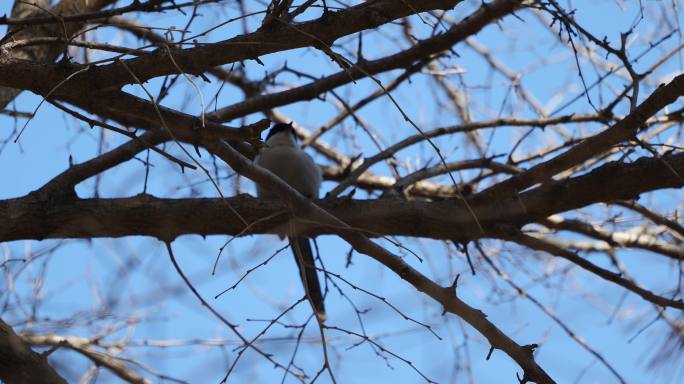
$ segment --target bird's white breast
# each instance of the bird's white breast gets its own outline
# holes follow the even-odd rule
[[[311,157],[305,152],[299,148],[285,145],[277,145],[264,148],[259,154],[255,160],[256,163],[272,172],[295,189],[304,195],[311,198],[318,198],[319,190],[321,182],[321,174],[320,170]],[[257,185],[257,193],[259,197],[276,197],[272,191],[265,190]]]

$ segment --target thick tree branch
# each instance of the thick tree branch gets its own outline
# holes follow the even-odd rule
[[[0,380],[7,384],[66,384],[67,382],[48,364],[47,357],[39,354],[31,350],[29,346],[21,337],[17,335],[9,325],[0,319]]]
[[[228,121],[241,116],[258,111],[288,104],[298,101],[309,100],[338,87],[368,76],[400,68],[405,68],[420,60],[427,60],[433,55],[441,52],[450,48],[455,44],[478,32],[486,26],[510,13],[521,5],[522,1],[499,0],[493,3],[485,5],[462,22],[454,26],[444,33],[420,42],[408,49],[380,59],[361,62],[352,67],[308,84],[285,91],[254,97],[219,110],[210,116],[222,121]]]
[[[36,16],[70,15],[100,9],[114,3],[114,0],[63,0],[46,12],[51,0],[34,0],[32,1],[16,1],[12,13],[13,18],[24,18]],[[11,36],[12,40],[18,40],[41,37],[70,37],[82,27],[83,23],[75,22],[68,23],[60,22],[55,24],[34,26],[24,26],[18,25],[10,27],[6,38]],[[0,54],[3,58],[2,61],[10,57],[14,59],[47,63],[54,61],[64,50],[64,46],[48,44],[49,45],[33,46],[15,49],[8,51],[2,50]],[[0,109],[5,107],[20,93],[23,87],[0,87]]]
[[[31,239],[62,238],[113,237],[143,235],[164,239],[172,239],[185,234],[209,235],[274,233],[276,226],[284,223],[285,217],[276,217],[253,226],[243,233],[244,224],[233,215],[228,204],[234,208],[251,224],[285,209],[279,202],[259,200],[245,195],[226,199],[159,199],[147,195],[120,199],[74,199],[43,194],[39,190],[26,197],[0,201],[0,241]],[[478,204],[471,203],[471,207],[489,237],[508,232],[510,227],[520,227],[528,223],[537,222],[551,215],[602,202],[639,198],[639,194],[659,189],[683,187],[683,180],[671,176],[671,171],[664,161],[679,172],[684,174],[684,153],[659,159],[643,158],[631,164],[610,163],[585,175],[538,187],[515,198]],[[352,227],[360,230],[370,236],[391,235],[467,241],[483,237],[465,206],[458,200],[430,201],[406,201],[402,199],[319,201],[319,206]],[[309,223],[306,232],[311,235],[337,233],[341,228]]]
[[[330,12],[318,19],[306,22],[287,25],[276,23],[252,33],[241,35],[235,38],[216,43],[204,44],[194,48],[173,50],[174,61],[187,73],[200,74],[214,67],[243,60],[255,59],[266,54],[310,46],[319,47],[323,45],[328,46],[341,37],[369,29],[373,29],[392,21],[418,13],[438,9],[448,10],[458,4],[460,0],[376,0],[364,2],[356,6],[334,12]],[[178,68],[169,58],[165,48],[147,55],[127,60],[125,65],[138,75],[142,82],[163,75],[178,73]],[[127,69],[120,62],[95,68],[88,76],[101,88],[116,88],[132,83]]]
[[[178,73],[178,66],[186,73],[199,74],[217,66],[257,57],[264,54],[311,45],[316,46],[320,44],[298,30],[309,33],[324,41],[356,32],[371,19],[381,17],[385,22],[426,10],[453,7],[458,1],[435,0],[418,2],[408,7],[405,1],[378,0],[360,5],[327,17],[298,25],[296,30],[281,26],[275,30],[267,29],[226,41],[183,50],[162,48],[154,53],[125,61],[127,67],[143,82],[153,77]],[[311,99],[328,90],[360,78],[398,68],[405,67],[416,61],[445,50],[519,7],[524,2],[519,0],[499,0],[485,6],[445,33],[426,40],[409,49],[382,59],[357,64],[351,68],[294,90],[253,98],[218,111],[211,117],[225,121],[254,112],[297,101]],[[40,94],[45,94],[71,74],[82,69],[84,65],[73,65],[64,63],[57,65],[38,63],[5,56],[0,61],[0,84],[22,89],[28,89]],[[62,92],[78,95],[95,93],[107,88],[114,88],[133,83],[129,70],[120,63],[95,67],[73,78],[63,91],[55,92],[55,97],[61,98]],[[31,80],[36,77],[43,79],[39,84]],[[332,27],[342,29],[330,31]],[[168,55],[173,54],[173,61]]]
[[[253,125],[237,128],[228,127],[209,119],[204,119],[156,104],[156,108],[152,102],[122,91],[103,92],[84,97],[75,90],[73,94],[70,89],[69,94],[62,93],[61,99],[89,112],[104,118],[113,120],[125,126],[146,129],[159,129],[163,127],[159,115],[163,118],[165,125],[171,130],[178,140],[190,143],[197,144],[204,140],[213,139],[240,140],[251,140],[260,137],[261,132],[269,126],[265,125]]]
[[[121,62],[93,67],[73,80],[71,84],[77,84],[79,89],[93,91],[107,89],[117,89],[124,85],[137,83],[130,76],[131,71],[143,82],[155,77],[179,73],[179,67],[183,72],[198,75],[214,67],[239,61],[254,59],[266,54],[309,46],[318,47],[331,44],[338,38],[387,23],[420,12],[438,9],[452,9],[459,0],[408,0],[402,1],[386,0],[366,1],[357,6],[329,14],[319,19],[290,26],[278,24],[230,39],[222,42],[203,44],[193,48],[181,49],[161,48],[151,53]],[[37,84],[31,84],[31,77],[40,76],[47,89],[65,80],[66,75],[82,69],[84,65],[62,63],[58,65],[38,63],[17,58],[3,54],[0,63],[0,84],[23,89],[33,89]],[[519,6],[520,1],[500,0],[493,9],[500,11],[502,3],[510,9]],[[449,43],[438,50],[448,49]],[[173,54],[173,60],[168,56]]]
[[[580,164],[589,159],[602,153],[611,147],[636,135],[642,128],[648,119],[663,108],[675,102],[678,97],[684,95],[684,75],[679,75],[667,84],[659,87],[643,102],[626,116],[609,128],[591,137],[584,140],[569,150],[524,172],[514,176],[479,193],[478,197],[485,200],[494,197],[511,196],[535,184],[549,181],[552,177],[560,172]]]

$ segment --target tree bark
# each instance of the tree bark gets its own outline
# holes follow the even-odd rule
[[[51,0],[33,0],[29,2],[15,2],[12,12],[12,18],[27,18],[54,15],[71,15],[99,9],[111,4],[115,0],[64,0],[48,11]],[[79,30],[85,23],[59,23],[30,26],[12,26],[8,31],[6,38],[10,36],[14,40],[21,40],[40,37],[57,37],[66,33],[69,37]],[[64,50],[64,46],[56,44],[46,44],[42,45],[22,47],[2,54],[15,59],[28,60],[43,63],[53,62]],[[0,109],[5,108],[22,90],[14,88],[0,86]]]
[[[640,194],[659,189],[683,187],[684,180],[673,175],[673,170],[684,175],[684,154],[658,158],[643,158],[628,164],[613,162],[600,167],[585,175],[545,184],[522,193],[518,197],[469,203],[472,213],[461,200],[451,199],[440,201],[406,200],[400,199],[316,201],[319,206],[352,227],[364,232],[369,236],[406,236],[453,240],[463,242],[484,237],[499,237],[526,224],[536,222],[552,215],[603,202],[636,199]],[[39,190],[25,197],[0,201],[0,242],[29,239],[115,237],[142,235],[168,240],[187,234],[208,235],[243,235],[276,232],[277,227],[284,224],[288,217],[286,207],[278,200],[268,201],[245,195],[223,199],[218,198],[196,199],[166,199],[145,195],[126,198],[106,199],[79,199],[70,194],[60,195],[57,190],[43,193]],[[339,229],[309,223],[307,234],[314,235],[338,233]],[[233,212],[233,208],[250,224],[249,229]],[[485,232],[480,231],[475,216]]]
[[[67,381],[60,376],[48,363],[47,357],[33,351],[23,339],[15,333],[11,327],[0,319],[0,380],[7,384],[67,384]]]

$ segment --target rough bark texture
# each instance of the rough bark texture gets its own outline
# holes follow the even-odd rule
[[[495,236],[555,214],[606,201],[638,198],[639,194],[657,189],[683,187],[684,180],[673,176],[672,169],[684,175],[684,154],[658,158],[644,158],[630,164],[609,163],[585,175],[547,184],[523,193],[517,199],[505,199],[478,204],[471,201],[470,207],[486,232],[482,234],[468,208],[457,199],[438,201],[407,201],[400,199],[317,201],[317,205],[354,228],[364,231],[369,236],[408,236],[452,240],[464,242],[486,236]],[[0,201],[0,241],[28,239],[112,237],[143,235],[164,239],[173,239],[182,235],[249,234],[272,233],[287,220],[287,208],[277,200],[265,201],[246,195],[222,199],[161,199],[146,195],[117,199],[76,199],[71,195],[51,194],[47,196],[38,192],[23,198]],[[308,235],[335,234],[340,228],[312,225],[308,229]],[[249,223],[253,223],[245,233],[245,224],[233,213],[233,208]],[[284,213],[267,220],[262,220],[279,212]]]
[[[30,1],[15,2],[11,17],[16,18],[26,18],[59,15],[71,15],[100,9],[114,3],[114,0],[62,0],[50,10],[49,6],[52,0],[34,0]],[[13,41],[33,38],[62,36],[66,34],[69,38],[82,28],[84,23],[74,22],[70,23],[61,23],[45,24],[34,26],[11,26],[5,39],[9,38]],[[2,60],[15,59],[26,62],[51,63],[66,50],[65,45],[51,44],[29,46],[2,52]],[[5,107],[23,90],[4,86],[0,86],[0,109]]]
[[[66,384],[67,382],[60,376],[56,372],[48,363],[47,358],[31,350],[29,346],[21,337],[17,335],[9,325],[0,319],[0,379],[7,384]]]

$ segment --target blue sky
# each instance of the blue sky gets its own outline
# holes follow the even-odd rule
[[[106,338],[110,341],[129,339],[133,344],[148,340],[236,340],[235,336],[207,312],[180,282],[161,243],[151,238],[131,237],[119,239],[64,240],[61,247],[22,266],[12,265],[1,281],[14,289],[0,291],[0,300],[6,307],[3,319],[28,332],[22,322],[32,310],[38,320],[32,327],[34,331],[86,336],[127,319],[132,323]],[[424,328],[402,318],[382,302],[336,281],[359,309],[370,309],[363,315],[365,331],[389,350],[412,362],[427,377],[441,383],[468,383],[471,376],[479,383],[513,383],[519,368],[499,350],[486,361],[489,344],[475,331],[453,316],[441,317],[441,309],[377,263],[355,252],[351,267],[345,267],[349,246],[332,235],[316,239],[327,269],[379,295],[416,320],[433,325],[441,341]],[[566,274],[557,273],[568,264],[506,244],[485,241],[486,249],[506,248],[500,262],[512,277],[611,363],[629,383],[676,382],[682,371],[669,367],[649,371],[648,362],[666,330],[659,322],[629,341],[655,314],[652,306],[629,294],[612,322],[611,314],[623,291],[576,268]],[[616,383],[612,375],[531,302],[514,296],[510,288],[483,266],[473,277],[463,255],[439,242],[422,239],[400,239],[426,260],[422,263],[386,241],[376,240],[424,273],[447,286],[456,273],[462,273],[458,294],[465,302],[484,311],[490,320],[520,344],[539,343],[537,361],[560,383]],[[222,253],[215,276],[211,273],[216,255],[227,236],[185,236],[172,243],[180,265],[206,299],[250,337],[268,324],[257,320],[273,318],[303,295],[289,249],[279,254],[268,265],[249,275],[236,289],[214,300],[215,296],[284,244],[273,236],[252,236],[236,240]],[[121,137],[85,126],[44,103],[32,119],[18,144],[9,143],[0,149],[1,198],[20,197],[42,185],[67,167],[70,154],[77,163],[95,157],[103,133],[106,150],[124,142]],[[525,76],[522,81],[549,110],[582,92],[570,51],[555,40],[529,11],[518,13],[524,22],[510,17],[480,33],[476,39],[518,71],[540,63],[540,68]],[[218,382],[235,357],[234,345],[191,347],[129,347],[126,354],[167,375],[194,383]],[[348,350],[359,339],[331,330],[327,334],[334,371],[339,383],[424,383],[420,375],[402,361],[389,356],[387,363],[366,343]],[[506,98],[506,83],[500,75],[492,75],[481,59],[461,43],[449,61],[466,71],[463,77],[472,89],[475,119],[491,118]],[[202,172],[185,172],[152,152],[147,192],[159,197],[218,196]],[[456,123],[452,114],[433,101],[434,86],[426,76],[418,74],[393,93],[403,110],[423,129]],[[638,2],[574,1],[578,19],[597,35],[616,42],[620,31],[626,31],[637,13]],[[318,51],[307,49],[262,56],[263,66],[247,61],[248,76],[256,78],[283,65],[317,74],[333,73],[339,69]],[[670,288],[677,275],[673,265],[644,252],[622,251],[618,254],[637,280],[657,292]],[[133,161],[105,172],[99,182],[100,197],[131,197],[142,192],[145,167],[141,161]],[[380,140],[386,145],[415,132],[386,100],[365,107],[360,115],[380,131]],[[234,382],[279,382],[283,373],[252,352],[246,352],[233,373]],[[330,103],[315,100],[279,108],[311,131],[338,113]],[[290,361],[295,331],[276,324],[259,344],[282,362]],[[350,303],[332,290],[326,300],[329,324],[361,332]],[[309,323],[296,363],[313,375],[322,363],[317,329]],[[163,104],[197,114],[201,108],[195,89],[184,80]],[[35,256],[59,243],[54,240],[2,243],[4,258]],[[367,137],[359,133],[355,142],[341,138],[339,129],[322,137],[348,155],[376,153]],[[641,52],[649,35],[663,35],[652,21],[666,2],[646,1],[646,18],[638,26],[635,52]],[[72,352],[58,351],[51,360],[65,377],[76,381],[89,362]],[[364,42],[366,59],[381,57],[398,49],[391,43],[399,28],[393,26],[385,36],[369,36]],[[489,154],[508,153],[523,129],[497,129]],[[419,145],[400,153],[408,169],[420,167],[433,155],[427,146]],[[462,139],[447,137],[434,140],[451,159],[467,157]],[[376,88],[370,80],[362,80],[339,91],[355,102]],[[253,192],[251,181],[232,177],[220,181],[224,193]],[[642,198],[665,210],[681,196],[678,191],[667,191]],[[97,32],[99,41],[124,45],[135,41],[127,35],[105,30]],[[16,110],[31,112],[41,100],[27,91],[15,100]],[[184,26],[188,16],[169,13],[154,21],[155,26]],[[524,150],[558,139],[550,130],[534,133]],[[311,310],[304,304],[282,319],[287,324],[299,324]],[[217,41],[240,31],[238,22],[214,32],[204,41]],[[654,75],[660,80],[682,70],[677,56]],[[26,122],[1,116],[0,139]],[[240,93],[226,86],[219,98],[219,107],[239,101]],[[197,28],[237,14],[231,10],[208,14]],[[532,116],[514,97],[501,110]],[[480,3],[461,3],[450,16],[460,19]],[[93,197],[94,178],[78,186],[79,197]],[[590,111],[587,101],[582,97],[563,113]],[[199,82],[207,102],[220,85]],[[636,65],[641,71],[658,58],[660,47]],[[597,101],[611,96],[608,85],[590,94]],[[415,22],[415,34],[426,38],[432,29]],[[119,382],[112,375],[102,370],[98,383]],[[277,78],[286,83],[305,82],[287,73]],[[590,64],[582,62],[588,79],[596,79]],[[676,35],[662,45],[662,49],[681,43]],[[75,319],[55,327],[48,326],[48,320]],[[184,155],[172,142],[165,149],[178,156]],[[358,129],[349,118],[342,127],[348,132]],[[38,294],[43,301],[34,309],[29,300]],[[624,81],[610,79],[607,83],[619,90]],[[601,256],[590,256],[595,263],[609,265]],[[373,167],[374,172],[388,174],[385,165]],[[155,79],[145,86],[156,90],[161,82]],[[386,83],[400,72],[379,76]],[[0,13],[9,13],[10,5],[3,1]],[[588,125],[578,128],[590,132],[601,127]],[[552,276],[542,283],[532,281],[547,274]],[[470,364],[471,374],[455,364]],[[248,123],[262,118],[256,114],[247,117]],[[222,165],[220,176],[233,174]],[[137,86],[125,90],[144,95]],[[560,92],[563,97],[556,102],[550,100]],[[203,164],[212,164],[205,152]],[[319,382],[330,382],[325,374]]]

